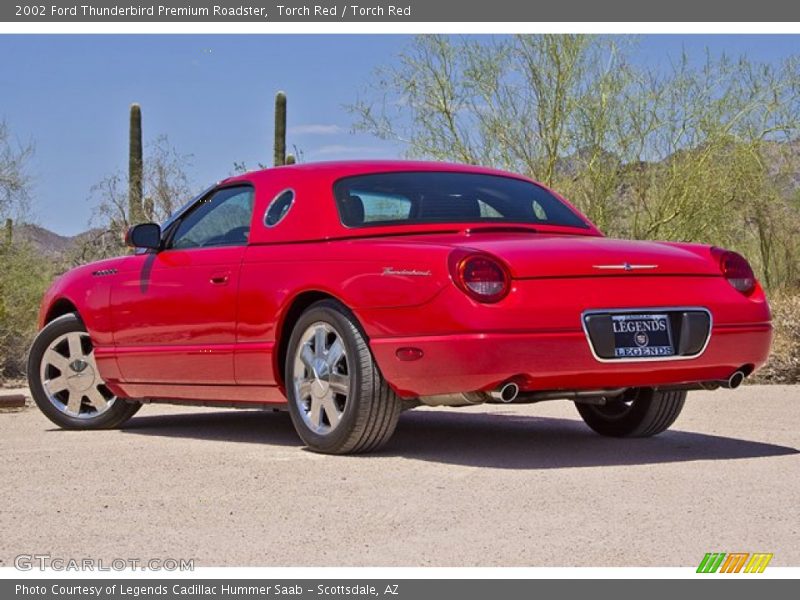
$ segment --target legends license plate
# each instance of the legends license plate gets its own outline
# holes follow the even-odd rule
[[[612,315],[612,325],[614,336],[616,358],[663,357],[673,356],[675,352],[670,327],[669,316],[662,314],[626,314],[624,315]]]

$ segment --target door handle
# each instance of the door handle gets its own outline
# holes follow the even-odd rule
[[[215,285],[224,285],[228,283],[229,279],[229,273],[225,272],[226,273],[218,273],[211,275],[210,282]]]

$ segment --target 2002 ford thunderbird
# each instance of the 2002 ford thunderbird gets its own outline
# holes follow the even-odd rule
[[[229,178],[200,195],[163,224],[137,224],[127,236],[136,253],[79,267],[59,278],[45,295],[40,313],[40,331],[29,356],[30,388],[40,409],[64,428],[92,429],[120,426],[146,402],[163,401],[253,407],[287,404],[298,434],[311,449],[332,454],[377,449],[390,438],[402,409],[419,405],[462,406],[486,402],[534,402],[552,399],[571,399],[590,428],[607,436],[649,436],[667,430],[681,411],[688,389],[735,388],[766,360],[771,339],[770,309],[747,260],[733,252],[698,244],[609,240],[562,197],[525,177],[477,167],[413,162],[346,162],[276,168]]]

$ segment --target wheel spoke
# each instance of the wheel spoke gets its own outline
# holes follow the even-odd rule
[[[52,394],[56,394],[68,388],[68,383],[67,379],[65,375],[61,375],[50,380],[44,380],[43,384],[48,392],[49,391]]]
[[[81,337],[77,334],[69,334],[67,338],[69,350],[69,358],[73,360],[84,357],[84,353],[81,344]]]
[[[312,382],[309,380],[301,380],[297,386],[297,390],[299,398],[297,399],[303,400],[311,395],[312,387]]]
[[[335,404],[332,397],[326,397],[322,402],[326,414],[329,422],[332,428],[336,427],[341,419],[342,413],[338,409]]]
[[[310,401],[310,405],[308,413],[309,420],[313,427],[320,428],[322,424],[322,401],[316,397],[312,396]]]
[[[94,350],[92,349],[85,359],[88,363],[95,371],[95,372],[99,372],[97,367],[95,355]]]
[[[51,365],[61,371],[62,375],[66,374],[69,364],[69,360],[59,353],[52,347],[46,351],[43,361],[46,364]]]
[[[344,346],[340,338],[337,337],[331,346],[326,357],[326,362],[331,371],[333,371],[333,369],[339,361],[344,355]]]
[[[315,347],[315,351],[314,353],[315,357],[322,358],[324,357],[325,344],[327,333],[323,327],[319,325],[316,329],[314,333]]]
[[[86,391],[86,395],[94,408],[99,412],[104,411],[107,407],[108,402],[99,390],[95,386]]]
[[[66,407],[69,414],[76,416],[80,415],[80,411],[82,399],[82,395],[78,392],[70,391],[69,394],[69,399]]]
[[[331,373],[329,380],[330,388],[332,392],[346,396],[349,394],[349,376],[337,373]]]
[[[313,369],[314,354],[311,349],[309,344],[307,343],[303,345],[300,355],[300,358],[304,365],[308,370],[309,372],[313,374],[314,368]]]

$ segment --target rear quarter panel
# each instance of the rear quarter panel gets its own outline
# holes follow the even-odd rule
[[[302,293],[317,292],[336,298],[352,310],[370,336],[375,333],[362,317],[363,310],[390,313],[394,309],[415,310],[419,316],[419,307],[427,305],[450,284],[446,264],[447,249],[439,247],[410,247],[388,242],[359,240],[355,241],[338,241],[252,246],[248,248],[241,268],[239,295],[238,338],[240,356],[237,362],[237,379],[240,383],[271,384],[276,379],[268,378],[262,366],[265,354],[272,354],[280,335],[288,336],[292,333],[282,326],[292,304]],[[387,267],[429,274],[408,276],[384,273]]]

